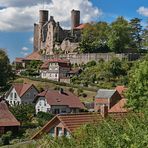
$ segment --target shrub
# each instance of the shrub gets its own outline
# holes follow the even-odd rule
[[[9,131],[7,133],[2,135],[1,140],[3,145],[9,145],[10,141],[12,137],[12,133],[13,132]]]

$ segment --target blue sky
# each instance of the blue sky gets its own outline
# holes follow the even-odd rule
[[[38,11],[43,8],[42,0],[0,0],[0,48],[5,48],[12,62],[16,57],[23,57],[28,54],[32,52],[33,47],[32,43],[33,31],[33,23],[38,21]],[[44,0],[45,4],[44,5],[45,9],[49,9],[51,15],[55,16],[56,21],[60,21],[62,26],[68,28],[70,25],[70,10],[75,9],[81,9],[82,22],[94,21],[104,21],[111,22],[115,20],[117,16],[123,16],[129,20],[132,18],[137,17],[142,19],[142,24],[145,25],[148,19],[148,0],[90,0],[92,1],[84,0],[74,0],[76,1],[68,0],[61,0]]]

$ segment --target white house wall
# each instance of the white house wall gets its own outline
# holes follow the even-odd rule
[[[21,100],[15,89],[13,88],[9,94],[8,97],[5,98],[11,106],[16,105],[17,105],[21,104]]]
[[[46,102],[45,97],[39,97],[37,101],[35,106],[36,112],[37,113],[41,111],[42,112],[49,112],[51,108],[51,107],[48,103],[47,105],[47,100]]]

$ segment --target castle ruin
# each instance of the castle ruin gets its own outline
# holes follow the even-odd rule
[[[74,51],[74,50],[78,48],[80,40],[81,40],[81,28],[82,30],[80,23],[80,11],[76,10],[72,10],[71,13],[71,29],[69,30],[63,29],[60,25],[60,23],[55,21],[53,16],[50,16],[50,19],[48,19],[48,11],[46,10],[40,10],[39,15],[39,22],[38,24],[34,24],[34,51],[40,51],[44,54],[47,55],[53,55],[55,49],[59,49],[65,53],[70,53]]]

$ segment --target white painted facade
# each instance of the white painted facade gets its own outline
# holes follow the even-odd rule
[[[13,88],[9,95],[5,98],[8,103],[12,106],[14,105],[18,105],[21,104],[21,99],[14,88]]]
[[[51,108],[51,107],[47,102],[45,98],[46,97],[39,97],[36,103],[35,108],[36,109],[36,113],[41,112],[50,112]]]
[[[79,108],[69,108],[69,106],[65,105],[52,105],[48,104],[45,98],[46,97],[39,97],[36,102],[35,109],[36,109],[36,113],[41,112],[39,111],[44,112],[48,112],[54,114],[60,114],[64,113],[62,114],[67,113],[79,113]]]
[[[60,81],[60,79],[64,77],[64,78],[67,77],[67,73],[70,71],[70,67],[65,67],[58,65],[60,64],[56,62],[54,63],[49,63],[48,69],[44,69],[40,70],[41,78],[43,78],[56,81]]]
[[[37,89],[32,85],[24,94],[20,97],[15,89],[16,88],[10,88],[13,89],[9,92],[8,96],[6,95],[5,99],[11,106],[23,104],[32,104],[35,98],[38,93]]]

